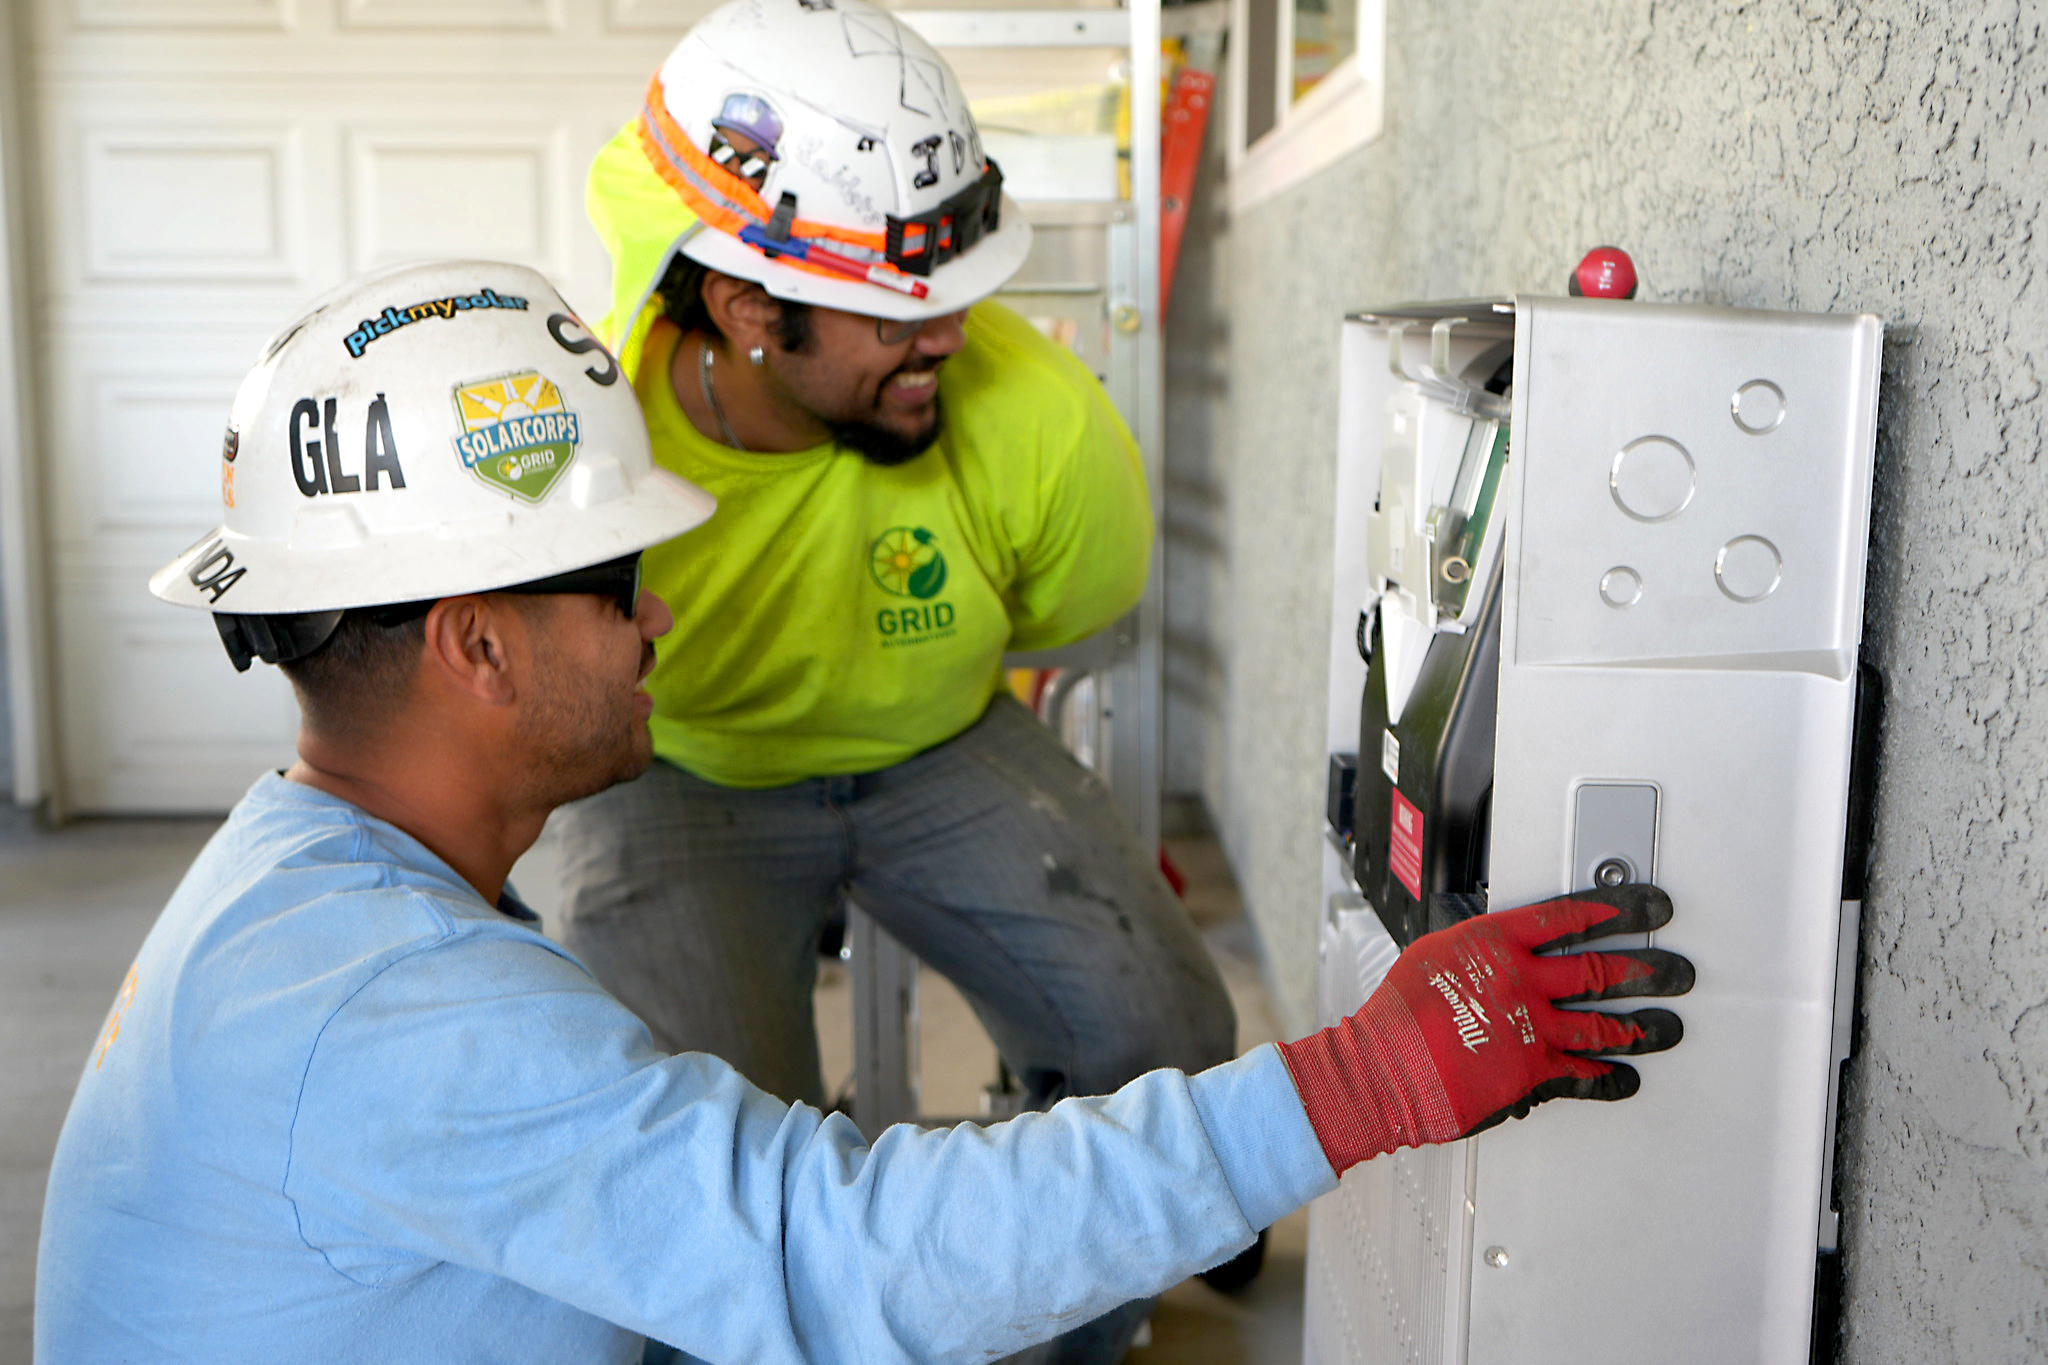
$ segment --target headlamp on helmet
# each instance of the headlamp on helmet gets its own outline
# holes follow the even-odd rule
[[[890,264],[907,273],[924,276],[976,245],[986,235],[995,233],[1001,227],[1001,172],[993,158],[985,158],[983,175],[973,184],[951,197],[937,208],[905,218],[888,215],[884,252]]]

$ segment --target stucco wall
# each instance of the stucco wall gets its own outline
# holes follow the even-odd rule
[[[1892,690],[1861,978],[1864,1022],[1846,1104],[1848,1360],[2013,1362],[2048,1358],[2048,943],[2040,929],[2048,859],[2033,858],[2048,769],[2048,645],[2043,644],[2048,472],[2039,467],[2048,283],[2036,279],[2048,168],[2035,162],[2048,127],[2048,56],[2041,5],[1658,3],[1628,0],[1538,6],[1511,0],[1389,0],[1387,134],[1331,171],[1232,224],[1229,249],[1230,378],[1223,545],[1211,571],[1221,692],[1206,789],[1261,930],[1287,1013],[1306,1023],[1312,994],[1336,340],[1341,313],[1369,302],[1558,289],[1585,247],[1614,241],[1634,253],[1649,297],[1777,308],[1871,312],[1918,329],[1911,344],[1888,346],[1867,638]]]

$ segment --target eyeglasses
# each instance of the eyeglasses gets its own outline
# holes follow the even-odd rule
[[[618,558],[543,579],[501,588],[496,591],[533,595],[558,594],[588,594],[610,598],[624,617],[631,619],[636,613],[641,587],[642,553],[635,552]]]
[[[635,616],[641,587],[641,552],[635,553],[561,574],[490,590],[525,595],[588,594],[610,599],[628,620]],[[365,609],[367,614],[380,625],[395,626],[425,615],[437,598]]]
[[[912,320],[903,320],[880,318],[874,319],[877,340],[886,346],[897,346],[908,342],[918,336],[924,327],[943,318],[964,316],[964,309],[962,313],[942,315]]]

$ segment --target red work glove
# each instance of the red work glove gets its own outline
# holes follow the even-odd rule
[[[1659,929],[1672,917],[1669,898],[1653,886],[1635,885],[1586,892],[1474,918],[1418,939],[1403,953],[1365,1005],[1342,1023],[1280,1048],[1317,1137],[1336,1172],[1386,1151],[1465,1137],[1555,1097],[1618,1100],[1634,1094],[1641,1083],[1633,1067],[1591,1059],[1593,1054],[1637,1054],[1667,1049],[1683,1036],[1678,1016],[1658,1008],[1620,1014],[1560,1009],[1561,1004],[1634,996],[1683,994],[1694,982],[1689,960],[1658,948],[1541,956],[1537,953],[1605,936]]]

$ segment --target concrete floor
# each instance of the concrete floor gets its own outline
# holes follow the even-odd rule
[[[0,807],[0,1116],[0,1365],[29,1365],[35,1246],[48,1160],[79,1072],[120,979],[159,909],[217,822],[206,820],[83,821],[56,832],[38,830],[11,807]],[[1273,1228],[1264,1272],[1245,1289],[1226,1296],[1192,1280],[1167,1293],[1129,1365],[1235,1365],[1299,1361],[1306,1216],[1298,1212]],[[1241,1050],[1278,1036],[1260,976],[1255,944],[1221,853],[1211,840],[1179,839],[1169,848],[1189,880],[1188,901],[1238,1005]],[[920,1077],[926,1113],[976,1113],[981,1089],[994,1075],[994,1053],[971,1013],[943,979],[926,971],[920,980]],[[826,1074],[832,1081],[851,1073],[850,996],[843,971],[827,970],[820,983],[818,1005]],[[546,914],[557,884],[553,851],[545,837],[514,874],[523,895]]]
[[[135,950],[216,821],[83,821],[56,833],[38,831],[12,806],[0,806],[0,1327],[0,1365],[27,1365],[30,1359],[34,1256],[48,1162],[81,1068]]]

